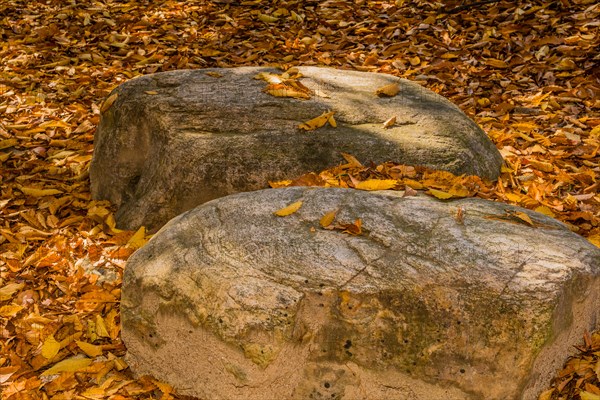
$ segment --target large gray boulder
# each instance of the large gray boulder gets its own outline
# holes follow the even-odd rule
[[[270,68],[244,67],[242,68],[177,71],[154,74],[131,80],[116,88],[105,105],[95,137],[94,154],[90,170],[92,196],[97,199],[107,199],[119,207],[116,217],[118,227],[136,230],[141,224],[155,230],[173,217],[204,202],[233,193],[267,188],[270,180],[292,179],[302,174],[331,167],[343,162],[341,152],[350,153],[365,163],[392,161],[447,170],[459,174],[471,174],[494,180],[498,176],[502,160],[500,154],[484,132],[452,103],[417,84],[388,75],[312,67],[298,68],[305,77],[298,80],[313,92],[309,100],[275,97],[263,92],[268,83],[253,78],[260,72],[279,72]],[[309,132],[299,129],[299,124],[318,116],[328,110],[334,110],[338,128],[328,126]],[[375,93],[378,88],[398,81],[400,92],[394,97],[378,97]],[[397,123],[387,130],[382,124],[394,115]]]
[[[122,335],[128,350],[127,361],[136,375],[150,374],[173,385],[182,393],[205,399],[401,399],[422,400],[441,399],[532,400],[544,388],[584,332],[597,327],[600,314],[600,250],[553,219],[537,213],[499,203],[478,199],[465,199],[447,202],[424,196],[402,197],[400,192],[367,192],[344,189],[295,187],[238,194],[211,201],[172,220],[127,262],[122,290]],[[320,219],[331,210],[338,210],[333,226],[362,220],[362,234],[353,235],[320,227]],[[272,212],[297,201],[304,202],[298,211],[282,218]]]

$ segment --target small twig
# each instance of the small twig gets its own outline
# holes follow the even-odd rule
[[[472,3],[468,4],[464,4],[460,6],[458,6],[447,11],[442,11],[442,13],[448,14],[452,14],[457,13],[461,11],[469,9],[483,5],[492,3],[496,3],[500,1],[501,0],[481,0],[483,1],[479,1]]]

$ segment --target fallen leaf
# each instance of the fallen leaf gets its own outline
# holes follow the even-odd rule
[[[9,300],[13,295],[15,293],[22,289],[24,287],[24,283],[10,283],[0,288],[0,301],[2,301]]]
[[[128,246],[134,249],[138,249],[142,247],[146,244],[148,240],[146,236],[146,230],[144,226],[141,226],[127,242],[127,246]]]
[[[334,220],[336,216],[338,210],[334,210],[327,213],[321,217],[320,221],[319,222],[321,227],[326,228],[330,226]]]
[[[347,153],[341,152],[341,154],[345,160],[349,163],[350,167],[356,168],[360,168],[364,167],[362,163],[359,161],[353,156]]]
[[[530,217],[525,213],[523,212],[517,211],[510,213],[510,214],[519,219],[523,221],[527,224],[531,226],[534,226],[534,224]]]
[[[397,95],[400,91],[400,87],[398,83],[392,83],[379,88],[375,92],[377,96],[382,97],[393,97]]]
[[[262,13],[258,16],[260,20],[266,23],[274,23],[278,21],[278,18],[266,14],[262,14]]]
[[[347,233],[353,235],[360,235],[362,232],[362,222],[360,218],[359,218],[354,221],[354,223],[345,225],[344,228],[343,233]]]
[[[298,125],[298,128],[303,130],[310,131],[323,127],[329,120],[333,116],[334,112],[332,111],[330,112],[325,112],[321,115],[308,121],[302,123]],[[334,126],[336,125],[331,125]]]
[[[394,116],[390,118],[383,123],[383,127],[384,129],[388,129],[392,127],[396,122],[396,116]]]
[[[41,353],[43,357],[49,360],[55,357],[58,353],[61,347],[59,342],[55,339],[53,335],[49,335],[45,340],[41,349]]]
[[[0,316],[6,318],[10,318],[16,316],[24,307],[21,306],[16,304],[12,304],[8,305],[2,306],[0,308]]]
[[[206,75],[210,76],[214,78],[219,78],[223,77],[223,75],[215,71],[209,71],[205,73],[207,74]]]
[[[431,195],[439,199],[443,199],[443,200],[452,198],[453,197],[450,193],[435,189],[429,189],[426,193]]]
[[[97,346],[86,342],[80,341],[76,341],[76,342],[78,346],[84,353],[90,357],[94,358],[102,354],[103,352],[101,346]]]
[[[579,394],[581,400],[600,400],[600,395],[585,391],[581,391]]]
[[[56,374],[63,372],[76,372],[81,370],[85,368],[91,364],[93,360],[89,358],[83,358],[75,356],[75,357],[64,360],[59,362],[47,370],[42,373],[41,376],[48,376]]]
[[[118,93],[115,92],[106,99],[103,103],[100,108],[100,112],[103,113],[107,111],[113,104],[117,99],[118,97]]]
[[[305,92],[299,90],[286,84],[282,83],[283,84],[271,84],[267,86],[264,90],[264,92],[270,95],[277,97],[288,97],[302,99],[310,99],[310,95]]]
[[[303,203],[302,201],[297,201],[281,209],[274,212],[274,214],[280,217],[284,217],[292,214],[299,210]]]
[[[150,95],[157,95],[158,93],[158,91],[146,91],[143,93]]]
[[[41,197],[54,195],[63,193],[62,192],[62,191],[55,189],[41,189],[26,187],[20,187],[19,190],[20,190],[25,194],[29,196],[37,197]]]
[[[356,189],[363,190],[371,191],[380,190],[386,190],[391,189],[398,184],[398,180],[389,179],[385,180],[375,179],[369,179],[364,181],[358,182],[355,186]]]

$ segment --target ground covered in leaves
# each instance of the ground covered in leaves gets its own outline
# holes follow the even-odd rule
[[[117,84],[139,75],[175,69],[251,65],[276,65],[285,70],[295,65],[326,65],[331,67],[383,72],[414,80],[452,100],[486,130],[507,161],[500,180],[495,184],[392,164],[374,166],[363,160],[297,179],[292,184],[336,185],[369,189],[401,177],[407,186],[443,196],[473,195],[519,205],[556,217],[595,244],[600,246],[600,79],[600,5],[590,0],[457,2],[405,1],[229,1],[129,1],[5,0],[0,3],[0,384],[1,399],[140,399],[177,397],[169,386],[151,378],[133,379],[123,359],[124,350],[119,331],[119,305],[121,277],[126,258],[147,239],[144,231],[126,232],[115,229],[110,204],[91,200],[87,172],[103,100]],[[589,333],[578,346],[578,354],[566,363],[542,398],[600,400],[600,333]]]

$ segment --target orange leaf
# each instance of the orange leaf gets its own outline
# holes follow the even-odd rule
[[[334,210],[327,213],[321,217],[320,222],[319,222],[321,227],[325,228],[331,225],[335,218],[338,210]]]
[[[384,86],[377,89],[375,93],[380,97],[393,97],[397,95],[400,91],[400,87],[398,83],[393,83]]]

